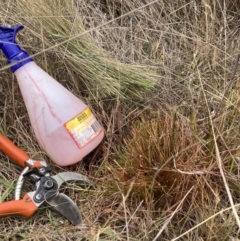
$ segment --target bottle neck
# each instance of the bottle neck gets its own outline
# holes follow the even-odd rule
[[[11,69],[13,73],[14,72],[21,67],[26,64],[34,60],[29,56],[29,54],[20,48],[17,44],[9,42],[6,42],[2,44],[1,48],[3,52],[7,59],[7,62],[11,65]]]

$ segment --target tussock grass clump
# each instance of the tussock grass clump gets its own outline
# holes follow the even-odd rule
[[[159,220],[160,226],[167,222],[167,217],[177,208],[177,213],[172,217],[167,229],[171,230],[171,234],[167,232],[161,236],[163,240],[169,240],[188,230],[192,225],[193,220],[197,223],[214,214],[228,203],[223,183],[215,157],[214,145],[212,144],[213,138],[209,136],[207,143],[205,133],[194,128],[194,126],[184,121],[175,114],[170,116],[161,114],[157,114],[153,116],[145,113],[140,120],[135,122],[132,126],[131,133],[131,138],[125,139],[124,146],[119,152],[113,164],[108,166],[116,184],[116,189],[112,188],[108,190],[115,196],[118,189],[128,200],[126,206],[130,207],[136,207],[141,204],[147,207],[148,217],[154,220]],[[188,239],[186,235],[182,240],[192,240],[195,234],[205,240],[210,240],[215,237],[219,240],[223,240],[235,230],[234,225],[230,225],[231,221],[229,220],[222,224],[221,218],[213,218],[208,222],[201,225],[196,232],[194,231],[189,233]],[[229,183],[236,183],[237,181],[235,177],[231,175],[228,158],[222,160],[225,167],[225,171]],[[157,233],[154,226],[148,228],[153,232],[147,237],[153,239]],[[181,203],[180,207],[176,207]]]
[[[199,159],[204,156],[203,153],[199,156],[199,152],[201,148],[201,144],[195,143],[196,140],[187,132],[186,128],[183,124],[178,122],[174,116],[171,117],[158,115],[157,117],[150,119],[143,118],[132,126],[132,138],[125,141],[125,147],[119,161],[116,162],[119,164],[117,175],[120,175],[120,183],[124,182],[127,188],[133,181],[133,193],[134,193],[142,198],[144,198],[152,194],[154,195],[150,199],[154,198],[156,202],[165,203],[166,199],[162,202],[160,197],[162,196],[169,197],[169,201],[175,195],[180,200],[182,197],[182,185],[185,186],[189,181],[188,176],[183,174],[186,171],[195,169],[193,160]],[[183,173],[180,172],[174,165],[181,169]]]
[[[141,199],[145,199],[152,200],[156,208],[166,208],[166,205],[172,205],[180,201],[190,188],[196,185],[202,190],[204,187],[204,180],[200,178],[205,173],[213,171],[216,166],[211,166],[210,163],[212,152],[200,139],[196,137],[194,133],[189,126],[183,123],[176,115],[170,116],[164,116],[159,114],[155,117],[149,118],[144,117],[133,125],[130,139],[125,139],[125,146],[119,159],[116,160],[117,166],[114,172],[119,179],[119,183],[122,183],[128,189],[131,184],[133,195]],[[212,195],[211,191],[208,195]]]

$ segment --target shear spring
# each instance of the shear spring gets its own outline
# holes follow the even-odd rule
[[[24,168],[19,177],[16,184],[15,193],[15,200],[20,200],[21,192],[25,177],[24,178],[24,174],[29,170],[29,167],[28,166]]]

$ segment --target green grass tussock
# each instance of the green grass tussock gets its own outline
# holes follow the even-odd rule
[[[81,7],[77,1],[31,1],[26,5],[25,1],[18,1],[13,10],[22,13],[15,18],[27,27],[31,32],[29,33],[43,42],[45,50],[54,45],[57,47],[45,54],[53,52],[57,57],[57,61],[62,63],[66,69],[68,69],[69,75],[74,76],[74,80],[80,91],[91,98],[98,99],[113,97],[119,97],[131,101],[133,98],[140,99],[144,98],[144,92],[153,89],[155,84],[160,78],[151,66],[122,63],[112,56],[97,44],[91,34],[92,31],[88,30],[83,23],[81,13]],[[39,29],[43,32],[39,35]],[[33,54],[38,52],[33,50]]]

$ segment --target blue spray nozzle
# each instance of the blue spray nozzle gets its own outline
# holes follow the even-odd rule
[[[6,57],[9,64],[11,64],[11,70],[14,72],[19,68],[28,63],[34,60],[32,58],[31,59],[28,53],[21,49],[19,45],[17,44],[15,39],[16,37],[17,32],[24,28],[22,25],[18,25],[14,27],[10,27],[0,26],[0,48],[3,52]]]

